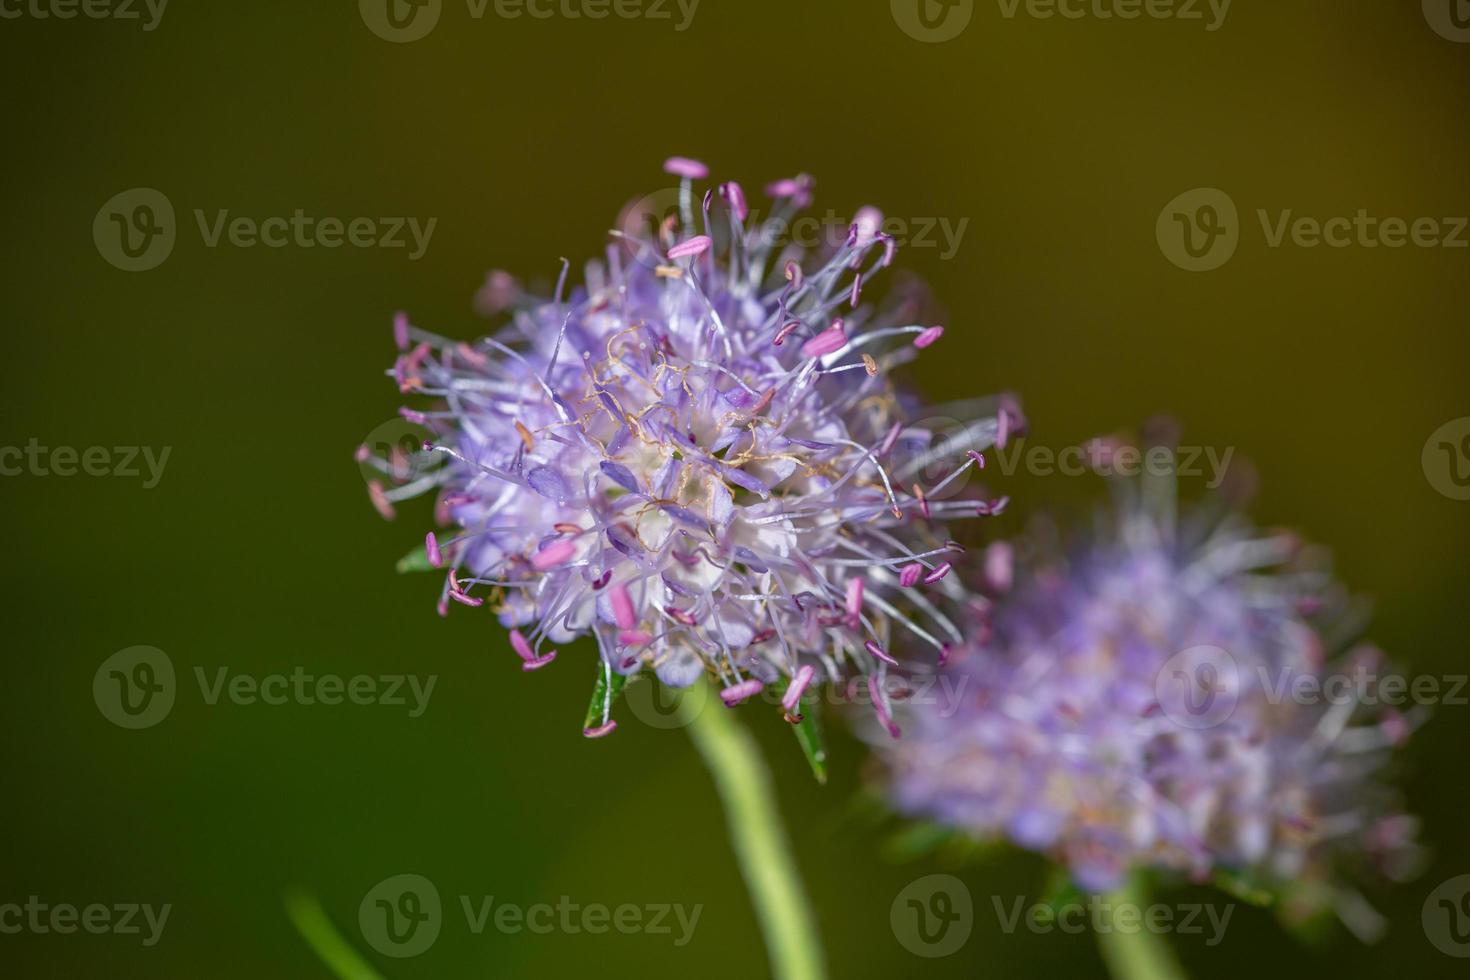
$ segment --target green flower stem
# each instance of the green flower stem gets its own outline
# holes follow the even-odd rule
[[[1186,980],[1186,975],[1164,936],[1142,927],[1133,933],[1124,933],[1115,928],[1096,934],[1101,954],[1114,980]],[[1141,909],[1147,907],[1149,895],[1138,874],[1134,874],[1122,888],[1106,896],[1115,909],[1120,904],[1131,904]]]
[[[298,931],[332,973],[341,980],[382,980],[381,976],[340,934],[327,916],[320,903],[313,895],[298,891],[289,893],[284,897],[287,913]]]
[[[810,904],[799,881],[793,856],[776,807],[770,774],[753,739],[733,717],[729,709],[706,688],[704,697],[685,697],[680,700],[680,713],[714,780],[725,810],[731,841],[763,933],[775,980],[821,980],[826,974]]]

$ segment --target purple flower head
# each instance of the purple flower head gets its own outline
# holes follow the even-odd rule
[[[427,446],[447,463],[400,487],[373,491],[380,510],[417,493],[437,492],[446,530],[433,539],[431,562],[447,572],[440,606],[485,604],[497,612],[527,670],[548,664],[556,646],[590,634],[609,670],[626,677],[647,669],[675,688],[712,674],[732,704],[774,685],[886,669],[889,651],[916,640],[938,651],[960,636],[929,597],[959,553],[941,526],[949,517],[975,517],[980,508],[952,493],[1005,426],[1020,422],[1016,405],[960,424],[963,440],[911,421],[925,415],[889,381],[889,371],[941,339],[938,329],[861,302],[858,289],[891,261],[894,242],[878,229],[882,215],[865,208],[846,240],[817,255],[779,242],[779,229],[809,199],[810,177],[777,183],[773,213],[746,226],[752,212],[740,185],[725,183],[698,198],[692,185],[707,174],[699,162],[675,157],[665,168],[680,179],[676,207],[643,238],[625,228],[569,294],[565,267],[552,299],[535,299],[502,273],[491,276],[478,302],[482,310],[510,309],[506,328],[470,344],[444,339],[403,318],[394,326],[401,354],[392,375],[419,406],[403,413],[434,433]],[[935,459],[952,459],[948,472],[935,477]]]
[[[1355,619],[1319,554],[1286,532],[1259,532],[1222,500],[1193,509],[1176,521],[1174,478],[1154,475],[1117,483],[1119,507],[1087,537],[1060,548],[1040,529],[1015,546],[993,545],[985,557],[985,595],[970,603],[969,640],[951,659],[953,698],[940,708],[907,703],[898,710],[905,737],[896,743],[875,729],[869,737],[882,753],[890,797],[899,810],[978,837],[1003,837],[1059,860],[1084,890],[1117,888],[1131,868],[1167,869],[1194,878],[1284,893],[1288,911],[1333,905],[1360,934],[1373,934],[1374,916],[1334,873],[1345,858],[1395,878],[1411,870],[1415,822],[1399,813],[1378,772],[1418,719],[1384,706],[1374,681],[1387,673],[1377,650],[1351,643]]]

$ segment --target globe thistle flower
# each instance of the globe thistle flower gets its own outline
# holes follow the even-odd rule
[[[675,157],[664,168],[680,180],[670,212],[642,235],[626,221],[602,261],[587,265],[584,285],[568,293],[566,266],[550,299],[533,297],[505,273],[492,273],[475,301],[480,312],[511,314],[503,331],[467,344],[438,336],[400,314],[393,329],[401,354],[392,372],[402,392],[420,399],[402,415],[434,433],[424,448],[446,463],[398,487],[369,489],[385,516],[404,498],[435,492],[441,518],[457,530],[427,536],[422,561],[446,572],[439,606],[491,607],[528,672],[553,662],[557,646],[588,635],[596,639],[609,684],[647,669],[673,688],[712,675],[727,705],[741,702],[778,683],[791,721],[807,686],[850,669],[882,672],[911,641],[940,653],[961,636],[925,593],[944,581],[959,552],[941,522],[996,511],[1004,502],[976,502],[954,494],[988,449],[1022,424],[1014,401],[996,400],[988,415],[940,430],[913,422],[924,414],[889,381],[889,371],[940,340],[944,327],[910,321],[912,302],[878,308],[862,300],[870,280],[893,259],[895,245],[874,209],[861,209],[844,237],[821,255],[778,241],[781,224],[810,201],[810,177],[779,181],[766,188],[777,203],[770,217],[754,222],[742,187],[726,182],[696,198],[693,184],[708,175],[699,162]],[[616,727],[605,711],[586,726],[591,737]],[[925,489],[916,476],[933,472],[937,460],[953,463]],[[362,449],[359,456],[388,472],[395,463]]]
[[[942,707],[901,706],[906,738],[896,743],[873,731],[895,808],[976,837],[1004,838],[1057,859],[1081,888],[1099,892],[1117,889],[1132,869],[1162,869],[1229,885],[1242,895],[1284,892],[1286,910],[1300,916],[1331,904],[1357,932],[1370,937],[1380,924],[1364,902],[1332,873],[1345,860],[1400,878],[1411,869],[1415,821],[1395,812],[1392,797],[1377,778],[1390,752],[1404,741],[1416,719],[1379,706],[1372,685],[1327,700],[1299,693],[1335,689],[1326,679],[1382,676],[1382,656],[1370,646],[1348,642],[1360,622],[1317,553],[1288,532],[1258,532],[1224,498],[1187,511],[1177,520],[1174,478],[1155,474],[1117,482],[1117,511],[1069,547],[1057,547],[1054,534],[1037,532],[1017,545],[993,544],[985,557],[985,589],[964,618],[973,638],[952,659],[959,699]],[[1104,467],[1120,444],[1101,440],[1088,447],[1094,463]]]

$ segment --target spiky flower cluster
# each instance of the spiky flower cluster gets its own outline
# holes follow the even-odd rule
[[[891,649],[899,629],[938,652],[961,637],[924,593],[945,579],[957,549],[939,521],[994,512],[1004,504],[954,497],[966,471],[1021,421],[1014,405],[941,434],[913,422],[887,372],[940,339],[943,327],[913,323],[862,302],[862,289],[895,252],[875,210],[860,210],[845,239],[820,256],[779,242],[778,224],[809,202],[810,178],[780,181],[766,189],[777,203],[770,218],[752,223],[741,186],[726,182],[696,201],[693,183],[708,176],[699,162],[675,157],[665,169],[680,179],[675,206],[646,236],[619,230],[604,262],[588,265],[584,286],[565,296],[566,268],[551,300],[529,298],[506,274],[493,274],[480,298],[484,308],[512,310],[504,332],[466,344],[442,338],[400,316],[394,330],[402,353],[393,371],[402,391],[433,401],[402,413],[435,433],[428,448],[449,458],[447,465],[395,489],[371,488],[380,511],[424,491],[439,493],[442,515],[459,530],[426,540],[428,562],[448,570],[440,604],[493,607],[528,671],[551,662],[557,645],[591,634],[610,670],[626,676],[649,667],[665,684],[683,688],[709,673],[732,705],[780,682],[789,718],[814,677],[838,678],[849,665],[870,673],[897,662]],[[927,489],[910,481],[938,459],[954,459],[952,470]],[[602,735],[615,726],[606,717],[586,734]]]
[[[1080,887],[1101,892],[1117,887],[1131,868],[1157,868],[1287,893],[1287,908],[1305,912],[1332,903],[1351,926],[1371,933],[1374,917],[1331,871],[1347,855],[1370,860],[1377,870],[1398,877],[1412,860],[1413,820],[1398,815],[1376,777],[1387,753],[1405,739],[1415,719],[1380,705],[1372,679],[1384,675],[1378,652],[1339,636],[1352,618],[1318,554],[1285,532],[1258,533],[1228,504],[1196,509],[1177,522],[1173,478],[1147,477],[1118,485],[1120,508],[1089,539],[1061,549],[1039,532],[1011,553],[1004,544],[991,553],[989,595],[972,603],[973,642],[956,652],[951,668],[963,682],[961,703],[944,712],[902,705],[905,738],[897,744],[876,733],[896,807],[978,837],[1005,837],[1065,863]],[[1117,447],[1100,441],[1091,450],[1101,457]]]

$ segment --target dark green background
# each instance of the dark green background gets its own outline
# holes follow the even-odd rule
[[[5,353],[2,444],[173,446],[163,481],[25,477],[0,479],[6,530],[0,901],[173,903],[161,945],[112,936],[0,936],[0,972],[8,976],[323,977],[280,911],[284,886],[308,885],[355,940],[357,901],[379,879],[408,870],[432,877],[443,895],[492,894],[504,902],[704,903],[695,940],[684,950],[657,936],[469,936],[454,911],[436,947],[414,961],[377,961],[391,977],[764,975],[765,959],[708,780],[684,736],[631,722],[600,743],[580,737],[592,655],[579,647],[539,674],[523,676],[489,615],[434,616],[432,581],[395,577],[391,563],[423,533],[423,508],[385,525],[369,508],[351,449],[400,403],[384,377],[393,309],[454,335],[477,330],[469,299],[490,266],[541,279],[596,252],[623,201],[659,187],[662,158],[687,152],[749,187],[803,169],[818,176],[818,211],[877,203],[890,214],[971,219],[956,257],[914,247],[898,257],[943,297],[949,331],[914,375],[942,399],[1012,387],[1024,396],[1037,441],[1056,448],[1167,409],[1184,421],[1186,442],[1239,448],[1263,474],[1256,515],[1333,545],[1344,581],[1378,599],[1373,637],[1416,673],[1464,672],[1470,506],[1434,492],[1419,459],[1433,429],[1469,412],[1465,296],[1470,251],[1266,248],[1253,211],[1417,217],[1470,214],[1470,49],[1433,34],[1416,3],[1237,2],[1218,33],[1183,21],[1007,20],[986,0],[957,40],[923,45],[898,30],[886,3],[703,0],[688,32],[662,21],[471,20],[456,0],[424,41],[391,45],[367,31],[353,2],[174,3],[154,32],[116,21],[0,20]],[[969,945],[945,961],[916,960],[893,939],[888,904],[905,883],[940,866],[884,862],[881,831],[852,816],[863,750],[836,736],[832,784],[817,788],[777,716],[754,710],[837,977],[1101,975],[1089,938],[999,934],[987,896],[1035,894],[1040,868],[1027,858],[964,873],[981,913]],[[1394,929],[1371,950],[1338,934],[1316,951],[1294,944],[1262,911],[1239,910],[1222,948],[1179,942],[1195,977],[1335,975],[1449,977],[1465,967],[1433,949],[1418,924],[1421,901],[1439,881],[1470,871],[1465,766],[1470,707],[1443,707],[1407,753],[1405,787],[1437,857],[1418,883],[1373,894]],[[391,708],[204,705],[192,668],[439,675],[430,709],[416,721]],[[427,256],[410,263],[402,250],[203,247],[191,210],[439,218]],[[1167,200],[1198,185],[1227,189],[1249,229],[1233,262],[1205,275],[1176,270],[1155,245],[1154,221]],[[182,674],[179,705],[157,728],[124,732],[100,716],[89,690],[102,659],[135,643],[162,647]],[[154,271],[125,274],[98,257],[90,226],[104,200],[135,185],[161,189],[180,214],[175,252]],[[1074,505],[1102,491],[1096,479],[1015,477],[1010,529],[1043,504]]]

